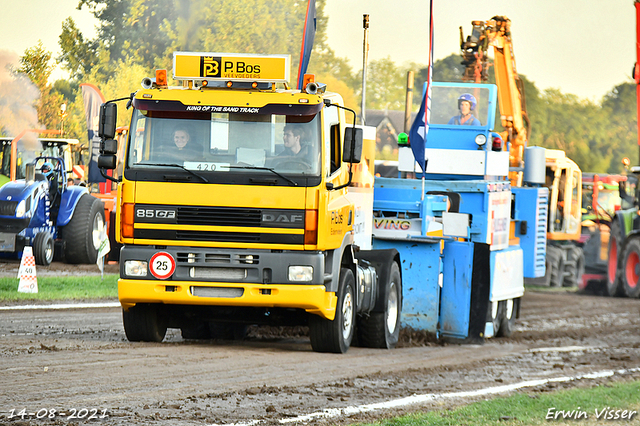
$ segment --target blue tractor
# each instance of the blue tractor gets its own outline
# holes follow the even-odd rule
[[[67,175],[64,159],[59,157],[37,157],[26,167],[26,178],[6,183],[0,190],[0,257],[11,258],[21,258],[25,246],[31,246],[37,264],[48,266],[56,258],[73,264],[96,263],[100,243],[105,233],[105,220],[103,203],[91,195],[86,187],[78,186],[67,186]]]

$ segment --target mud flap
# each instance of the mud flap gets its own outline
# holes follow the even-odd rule
[[[443,283],[441,293],[439,332],[444,338],[471,343],[482,343],[484,339],[485,324],[489,302],[490,280],[490,250],[488,245],[476,243],[454,241],[445,243],[443,267]]]

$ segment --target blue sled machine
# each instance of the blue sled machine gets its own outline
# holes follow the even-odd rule
[[[544,277],[548,190],[540,185],[544,180],[545,164],[543,148],[526,148],[525,155],[542,151],[542,155],[529,155],[526,168],[510,167],[509,148],[493,130],[496,116],[496,86],[479,84],[432,83],[431,115],[425,149],[427,164],[424,179],[410,147],[400,145],[398,165],[402,178],[379,178],[375,180],[374,196],[373,247],[377,249],[398,249],[402,260],[403,294],[402,325],[434,333],[442,338],[476,342],[488,337],[511,335],[520,310],[520,300],[524,293],[524,277]],[[471,111],[475,118],[472,125],[448,124],[460,113],[458,102],[470,96],[476,101]],[[513,184],[509,177],[510,173],[517,178]]]

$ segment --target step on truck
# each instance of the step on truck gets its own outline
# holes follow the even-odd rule
[[[288,88],[290,61],[289,55],[265,56],[183,52],[174,54],[173,78],[181,85],[169,87],[165,70],[157,70],[155,78],[144,78],[141,89],[128,99],[133,108],[122,173],[118,181],[116,232],[121,246],[118,291],[126,336],[131,341],[163,341],[167,328],[179,328],[184,338],[241,338],[251,324],[308,325],[311,344],[314,351],[345,353],[356,335],[361,346],[392,348],[398,341],[402,303],[401,259],[396,249],[371,250],[375,128],[355,125],[355,113],[345,108],[340,95],[326,91],[326,86],[309,77],[302,91]],[[102,106],[99,130],[102,141],[99,165],[103,170],[116,168],[115,105],[111,100]]]

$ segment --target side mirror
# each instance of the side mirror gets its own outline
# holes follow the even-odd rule
[[[98,136],[103,139],[114,139],[116,131],[117,113],[117,107],[115,103],[105,103],[100,106],[100,112],[98,132]]]
[[[344,143],[343,158],[343,162],[354,163],[359,163],[361,159],[363,143],[363,131],[361,128],[351,127],[345,128]]]
[[[117,141],[116,141],[112,139],[108,139],[101,142],[101,148],[100,150],[101,154],[116,154],[117,152]]]
[[[99,155],[98,158],[98,167],[101,169],[105,169],[114,170],[116,167],[117,159],[116,161],[116,156],[112,154],[108,154],[110,155]]]

